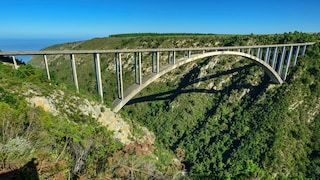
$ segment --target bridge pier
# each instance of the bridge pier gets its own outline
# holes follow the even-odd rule
[[[18,68],[17,63],[15,57],[16,56],[12,56],[13,63],[14,65],[14,69],[17,70]]]
[[[136,84],[142,84],[142,78],[141,71],[142,73],[141,60],[141,52],[135,52],[134,55],[134,75]]]
[[[158,74],[160,72],[160,68],[159,59],[160,55],[159,54],[161,53],[157,52],[156,53],[156,73]]]
[[[278,47],[276,47],[274,51],[272,63],[272,67],[274,70],[276,65],[278,54]]]
[[[284,59],[286,54],[286,48],[284,45],[282,52],[280,62],[278,69],[278,73],[280,76],[281,77],[282,70],[283,66]]]
[[[176,52],[174,51],[172,51],[172,56],[170,51],[169,50],[168,55],[168,64],[175,64],[176,62],[175,55],[176,57]]]
[[[75,62],[74,54],[70,54],[71,65],[72,69],[73,81],[75,85],[76,89],[77,94],[79,92],[79,88],[78,83],[77,74]]]
[[[264,56],[264,60],[268,65],[269,61],[269,52],[270,48],[269,47],[266,49],[265,58]]]
[[[263,59],[263,55],[265,52],[264,48],[261,49],[263,50],[261,50],[259,58],[262,59]]]
[[[152,57],[152,73],[155,73],[156,72],[155,63],[156,65],[155,60],[155,56],[154,58],[155,53],[153,51],[151,55]]]
[[[142,58],[142,54],[140,51],[138,54],[138,64],[139,70],[138,68],[139,72],[138,70],[139,74],[139,85],[143,84],[142,83],[142,63],[141,62]]]
[[[293,64],[295,67],[299,53],[300,49],[300,46],[297,46],[294,58],[294,62]]]
[[[289,55],[287,59],[285,73],[283,79],[285,81],[287,76],[288,70],[290,66],[291,59],[293,50],[293,46],[291,46],[290,49]]]
[[[138,80],[138,72],[137,57],[137,52],[134,52],[134,71],[135,83],[138,84],[139,83]]]
[[[98,53],[94,53],[94,60],[95,68],[96,76],[97,90],[102,102],[103,102],[103,95],[102,84],[101,75],[100,60],[100,55]]]
[[[43,55],[45,67],[47,77],[49,81],[51,80],[50,75],[49,69],[48,66],[47,56],[45,55]]]
[[[116,74],[117,78],[116,78],[118,93],[118,97],[119,99],[123,99],[124,98],[123,93],[123,84],[122,71],[121,54],[122,53],[115,53],[116,69]]]
[[[304,45],[303,48],[302,55],[305,55],[307,45]]]
[[[260,54],[261,48],[258,48],[257,52],[256,57],[260,58]]]
[[[152,52],[152,73],[159,73],[159,52]],[[138,82],[137,83],[138,85]]]
[[[253,57],[254,55],[254,53],[255,49],[252,49],[250,53]]]
[[[141,85],[142,83],[142,69],[141,60],[142,56],[141,52],[135,52],[134,55],[134,67],[135,73],[134,71],[135,75],[135,83]]]

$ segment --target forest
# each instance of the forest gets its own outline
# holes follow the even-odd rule
[[[158,161],[148,156],[141,157],[132,152],[128,157],[129,161],[113,174],[110,162],[121,164],[119,158],[127,152],[121,144],[109,136],[113,133],[93,123],[90,117],[79,116],[73,121],[64,121],[47,114],[42,109],[25,106],[25,101],[16,97],[8,88],[19,87],[24,81],[37,84],[44,89],[48,89],[41,57],[34,57],[28,65],[16,72],[0,64],[1,81],[0,98],[1,112],[10,112],[2,118],[1,133],[1,143],[31,140],[43,135],[36,134],[40,130],[30,131],[30,127],[45,129],[50,136],[36,149],[42,152],[49,147],[51,151],[47,151],[55,161],[62,163],[59,173],[72,172],[76,175],[80,174],[87,178],[108,178],[173,179],[314,179],[320,178],[320,33],[313,33],[292,32],[283,34],[253,35],[177,34],[170,35],[153,33],[116,35],[104,38],[96,38],[88,41],[71,43],[49,47],[44,50],[67,49],[111,49],[187,47],[230,46],[317,42],[308,48],[304,56],[299,57],[297,65],[290,69],[286,82],[281,85],[273,84],[261,68],[248,59],[231,56],[218,56],[205,58],[185,65],[165,75],[135,96],[118,114],[129,122],[146,127],[155,134],[153,155],[158,157]],[[69,59],[63,56],[48,57],[52,78],[51,84],[70,93],[74,92]],[[76,57],[79,81],[80,95],[99,101],[96,92],[92,58],[87,55]],[[112,109],[112,102],[117,96],[113,55],[101,55],[101,67],[103,74],[104,104]],[[90,141],[92,149],[86,158],[85,166],[75,166],[75,151]],[[132,55],[123,55],[124,69],[123,75],[126,86],[133,83]],[[19,158],[12,153],[2,153],[2,167]],[[143,54],[144,67],[148,66],[146,59],[150,59],[151,54]],[[61,121],[61,127],[50,123],[49,119]],[[15,124],[15,131],[8,129],[7,123]],[[125,169],[133,162],[137,163],[134,169]],[[182,167],[174,165],[173,159],[182,163]],[[69,123],[75,123],[77,128],[72,130]],[[21,156],[27,158],[40,156],[29,153],[29,156]],[[112,161],[106,161],[107,157],[117,157]],[[175,174],[182,171],[186,172],[184,176]],[[98,146],[100,141],[109,146]],[[26,143],[25,152],[31,147]],[[143,73],[147,74],[149,69],[145,68]],[[164,53],[161,60],[166,61]],[[13,137],[25,137],[20,140]],[[50,134],[51,129],[58,129]]]

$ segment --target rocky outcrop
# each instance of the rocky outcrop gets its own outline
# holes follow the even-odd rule
[[[60,114],[65,114],[72,117],[72,114],[76,112],[86,116],[89,116],[95,119],[99,122],[104,126],[107,126],[109,130],[114,131],[114,137],[124,144],[130,144],[135,137],[132,136],[131,129],[130,125],[123,119],[118,114],[114,113],[111,109],[104,106],[104,105],[74,96],[65,96],[65,93],[62,91],[58,91],[48,96],[41,96],[32,91],[28,91],[27,94],[30,97],[26,100],[32,105],[43,108],[46,111],[51,113],[56,116]],[[155,136],[145,128],[139,127],[135,127],[140,129],[144,132],[145,136],[138,139],[141,141],[147,141],[153,144]]]

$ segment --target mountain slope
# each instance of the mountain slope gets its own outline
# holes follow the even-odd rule
[[[0,178],[55,179],[80,178],[93,179],[140,177],[142,178],[155,177],[163,179],[171,178],[180,173],[181,165],[172,162],[173,156],[168,152],[163,153],[169,160],[158,162],[163,156],[157,156],[153,146],[154,136],[146,128],[133,124],[130,120],[125,120],[91,98],[82,94],[76,94],[62,86],[58,86],[53,82],[48,82],[45,75],[30,65],[21,65],[17,71],[0,61],[0,157],[1,161],[0,168]],[[167,169],[172,170],[167,173]]]
[[[300,58],[297,66],[290,71],[287,83],[280,85],[271,84],[268,77],[261,68],[253,64],[249,60],[230,56],[206,58],[186,65],[164,76],[141,92],[120,111],[123,116],[128,117],[145,126],[156,134],[156,148],[174,152],[178,160],[183,161],[190,176],[197,179],[206,177],[223,179],[228,178],[319,178],[319,102],[320,88],[319,84],[320,70],[320,50],[318,42],[308,49],[306,56]],[[100,49],[170,47],[193,47],[291,43],[319,41],[319,34],[309,34],[296,32],[274,35],[233,35],[227,36],[207,35],[186,35],[164,36],[158,35],[117,36],[86,41],[72,47],[74,49]],[[101,60],[102,65],[105,100],[109,106],[116,95],[116,90],[113,55],[102,55]],[[76,58],[77,64],[77,69],[81,69],[79,82],[81,90],[95,95],[95,83],[92,56],[80,56]],[[56,82],[68,84],[72,88],[71,72],[67,56],[51,57],[50,67],[53,71]],[[132,84],[134,79],[132,74],[133,56],[129,54],[123,56],[124,68],[124,80],[126,86]],[[151,58],[151,54],[144,54],[143,58],[146,68]],[[30,63],[40,65],[41,59],[36,58]],[[166,62],[166,54],[161,54],[162,63]],[[143,69],[144,73],[148,73],[150,69]],[[62,44],[61,49],[69,48]]]

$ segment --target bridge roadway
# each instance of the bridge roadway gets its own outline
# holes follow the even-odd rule
[[[282,44],[265,45],[243,46],[237,46],[215,47],[210,47],[188,48],[163,48],[141,49],[123,49],[101,50],[66,50],[44,51],[0,51],[0,55],[8,56],[27,55],[54,55],[61,54],[59,55],[78,54],[99,54],[116,53],[120,53],[149,52],[158,52],[189,51],[221,51],[225,50],[246,49],[268,48],[284,47],[297,46],[305,46],[312,45],[316,42],[306,42],[308,43],[304,43]]]
[[[24,51],[0,52],[0,55],[5,56],[12,56],[14,67],[17,68],[15,56],[24,55],[43,55],[45,67],[48,79],[50,80],[50,74],[47,59],[47,55],[70,55],[73,79],[77,92],[79,91],[77,75],[75,63],[75,54],[94,54],[94,59],[97,88],[98,93],[103,100],[103,94],[101,77],[100,58],[100,54],[108,54],[115,53],[116,77],[118,93],[118,98],[113,103],[115,113],[118,111],[140,91],[158,78],[176,68],[190,62],[207,57],[219,55],[232,55],[244,57],[250,59],[258,65],[262,67],[269,76],[272,82],[282,84],[286,79],[288,72],[290,66],[295,66],[299,55],[304,55],[307,47],[314,44],[314,42],[308,42],[306,43],[282,44],[265,45],[245,46],[211,47],[189,48],[172,48],[150,49],[124,49],[102,50],[72,50],[50,51]],[[125,90],[123,87],[121,55],[124,53],[134,53],[134,71],[135,83]],[[152,73],[143,77],[142,75],[142,53],[152,53]],[[160,52],[168,52],[168,64],[164,65],[160,68]],[[186,52],[186,56],[183,57],[176,60],[176,52]]]

